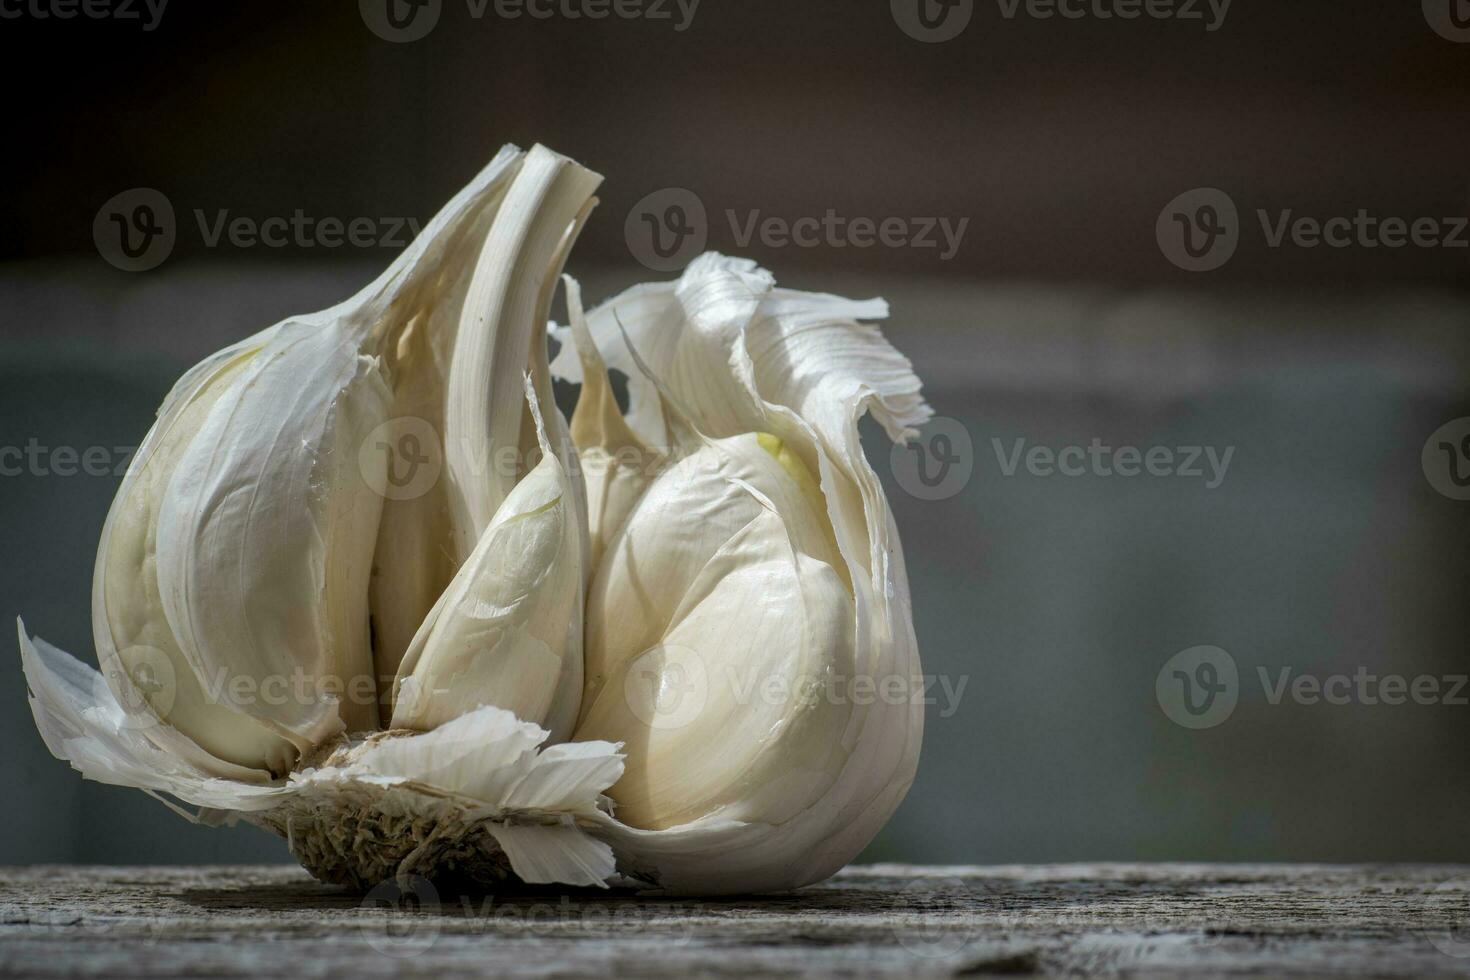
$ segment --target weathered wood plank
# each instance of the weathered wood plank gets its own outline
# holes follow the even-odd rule
[[[921,976],[1040,974],[1429,977],[1470,975],[1470,868],[1435,866],[1356,867],[1125,865],[924,868],[886,865],[852,868],[824,885],[794,894],[749,900],[649,900],[621,894],[546,891],[469,896],[419,883],[405,893],[386,888],[367,899],[316,883],[288,867],[40,867],[0,869],[0,974],[8,976],[178,976],[235,977],[802,975],[820,973]]]

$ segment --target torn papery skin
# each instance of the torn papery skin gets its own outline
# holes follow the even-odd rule
[[[616,872],[610,848],[585,833],[581,825],[602,815],[607,803],[601,793],[622,774],[622,758],[617,746],[602,741],[565,744],[537,750],[549,733],[497,707],[480,707],[427,734],[390,733],[323,746],[318,760],[274,784],[259,785],[211,776],[155,744],[148,736],[154,729],[137,713],[123,710],[97,672],[42,640],[29,638],[21,625],[20,641],[33,715],[49,750],[88,778],[182,800],[204,809],[197,817],[179,810],[184,817],[219,823],[243,819],[286,837],[296,858],[322,880],[367,889],[395,875],[456,873],[491,884],[511,873],[524,882],[601,886]]]
[[[192,804],[204,822],[249,821],[281,835],[313,875],[363,888],[404,872],[591,886],[621,881],[672,894],[725,894],[786,890],[821,880],[854,858],[890,817],[915,777],[922,726],[920,698],[786,715],[751,743],[731,747],[709,737],[687,755],[698,789],[672,808],[665,793],[636,804],[628,787],[666,778],[684,743],[605,701],[608,664],[625,671],[628,651],[607,653],[619,564],[660,545],[658,508],[681,509],[675,468],[610,474],[583,468],[594,451],[634,446],[650,461],[695,450],[716,460],[708,494],[759,517],[760,547],[719,546],[730,571],[711,580],[731,607],[703,606],[732,634],[766,635],[773,655],[789,641],[795,672],[911,678],[920,673],[901,549],[886,499],[857,439],[857,419],[870,411],[894,439],[907,438],[929,415],[910,365],[869,322],[887,315],[885,304],[783,290],[752,263],[712,254],[698,258],[678,281],[636,287],[582,316],[579,291],[568,289],[574,322],[548,371],[543,340],[551,293],[599,179],[546,150],[507,150],[449,205],[379,280],[340,307],[279,325],[210,358],[180,379],[118,494],[133,510],[104,529],[93,604],[101,674],[19,630],[33,714],[49,749],[89,778]],[[237,527],[189,499],[172,506],[190,519],[160,530],[158,496],[220,480],[216,458],[173,468],[181,440],[204,418],[228,436],[229,371],[270,369],[283,338],[317,348],[348,396],[322,396],[304,459],[264,454],[281,506],[302,526],[281,568],[303,581],[336,585],[338,605],[279,609],[236,582],[233,612],[267,636],[289,636],[292,623],[316,622],[308,675],[372,671],[396,678],[374,713],[329,695],[273,714],[207,698],[209,670],[240,644],[196,590],[216,586],[196,529],[228,545],[247,531],[280,545],[264,513]],[[427,420],[443,439],[444,480],[426,495],[406,501],[324,496],[353,477],[338,457],[382,419],[407,414]],[[138,643],[179,680],[168,706],[134,683]],[[540,454],[512,475],[476,469],[476,453],[506,443]],[[780,582],[795,603],[790,635],[760,619],[763,589]],[[570,428],[550,402],[551,373],[579,382],[590,373]],[[373,578],[331,579],[332,551],[313,550],[340,538],[341,554],[372,557]],[[632,408],[623,419],[600,372],[605,364],[629,374]],[[151,559],[157,533],[176,557],[166,584]],[[255,672],[277,671],[299,654],[282,641]],[[139,620],[132,581],[163,591]],[[729,748],[742,761],[727,773],[702,758]],[[701,645],[700,617],[681,614],[685,638]]]

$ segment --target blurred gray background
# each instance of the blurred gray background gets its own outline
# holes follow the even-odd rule
[[[938,487],[916,484],[875,426],[864,433],[904,537],[924,668],[948,684],[929,711],[920,774],[906,803],[864,858],[937,863],[1118,859],[1470,861],[1463,821],[1470,799],[1470,688],[1431,704],[1274,702],[1265,675],[1437,677],[1446,693],[1470,670],[1470,503],[1442,493],[1451,459],[1427,473],[1420,454],[1439,427],[1470,415],[1470,247],[1271,247],[1255,215],[1433,217],[1446,230],[1470,211],[1470,45],[1440,35],[1420,5],[1235,4],[1214,31],[1199,21],[1037,18],[976,1],[965,29],[939,44],[913,38],[900,2],[702,2],[684,31],[673,20],[502,17],[445,0],[437,27],[420,40],[396,44],[374,34],[358,5],[171,4],[152,31],[125,21],[23,17],[0,29],[0,76],[17,92],[0,235],[0,451],[36,446],[44,463],[0,476],[7,560],[0,562],[0,605],[50,641],[92,661],[88,590],[96,542],[118,475],[68,475],[56,449],[136,446],[173,379],[198,358],[275,320],[341,300],[389,261],[396,247],[210,245],[195,216],[427,217],[506,141],[548,143],[609,177],[572,266],[592,300],[664,274],[641,267],[624,227],[637,204],[665,187],[689,188],[706,208],[708,247],[758,258],[786,285],[890,300],[889,338],[912,358],[940,419],[919,447],[929,468],[954,457]],[[0,863],[287,860],[284,845],[259,831],[195,829],[140,793],[88,783],[48,755],[30,719],[13,640],[2,686],[0,777],[15,787]],[[969,219],[959,250],[739,242],[725,214],[797,217]],[[1234,453],[1218,487],[1206,477],[1006,474],[1018,439],[1026,446],[1205,447]],[[100,255],[93,222],[113,196],[140,186],[161,190],[177,212],[176,243],[155,269],[121,272]],[[1182,271],[1155,233],[1166,204],[1195,187],[1220,188],[1239,209],[1237,252],[1214,272]],[[1172,722],[1155,686],[1170,657],[1204,644],[1226,650],[1240,672],[1233,715],[1202,731]]]

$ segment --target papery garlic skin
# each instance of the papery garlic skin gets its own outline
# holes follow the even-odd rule
[[[619,855],[619,868],[675,893],[734,893],[787,889],[825,879],[858,854],[897,807],[915,776],[924,714],[915,684],[920,674],[906,575],[892,515],[858,438],[857,420],[870,411],[893,438],[907,438],[930,416],[909,363],[866,321],[886,317],[886,304],[776,289],[770,275],[751,263],[710,253],[696,260],[677,282],[636,287],[590,312],[586,322],[603,360],[629,374],[631,405],[626,421],[638,438],[650,445],[675,446],[681,417],[710,440],[771,437],[780,440],[773,459],[790,452],[802,467],[781,467],[798,487],[802,470],[816,478],[840,562],[825,565],[851,585],[850,628],[824,627],[822,641],[785,646],[788,651],[822,647],[828,652],[807,662],[830,664],[848,678],[907,684],[914,696],[830,707],[849,709],[838,738],[830,744],[831,768],[812,793],[796,782],[782,783],[783,765],[761,761],[785,755],[797,769],[808,763],[812,747],[778,729],[756,746],[723,740],[720,750],[752,760],[722,795],[711,781],[684,795],[698,806],[667,808],[671,820],[705,809],[702,815],[669,827],[645,787],[658,787],[663,764],[658,755],[639,756],[638,746],[668,740],[653,721],[589,707],[587,731],[627,742],[630,762],[620,785],[648,826],[608,820],[601,833]],[[760,609],[752,606],[725,616],[719,637],[700,630],[701,643],[739,644],[738,636],[761,627]],[[569,380],[582,380],[582,363],[565,347],[551,369]],[[612,544],[595,574],[591,610],[614,574]],[[616,641],[621,663],[638,662],[640,635]],[[637,507],[620,534],[656,539],[656,527],[639,528]],[[789,529],[795,505],[772,508]],[[827,587],[822,609],[837,608],[836,591]],[[679,409],[670,413],[659,384]],[[691,550],[671,542],[675,555]],[[598,632],[589,615],[589,637]]]
[[[595,741],[539,748],[550,733],[496,707],[480,707],[427,734],[343,742],[316,764],[268,786],[216,777],[152,742],[95,671],[41,640],[33,640],[18,623],[22,659],[36,723],[49,749],[92,780],[145,789],[188,819],[206,823],[251,822],[288,838],[298,859],[320,879],[366,889],[398,874],[454,873],[492,884],[513,874],[522,881],[604,887],[616,868],[610,847],[585,833],[585,824],[606,818],[600,793],[620,775],[623,763],[615,745]],[[197,817],[179,809],[158,794],[174,796],[204,808]]]

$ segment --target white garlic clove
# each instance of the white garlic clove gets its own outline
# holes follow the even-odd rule
[[[553,740],[566,740],[582,698],[582,638],[568,633],[582,598],[581,545],[577,530],[579,520],[568,477],[546,440],[532,381],[527,377],[526,393],[543,446],[543,458],[511,491],[446,592],[427,617],[401,664],[391,727],[427,731],[483,705],[499,706],[534,724],[559,713],[552,727]],[[567,707],[552,711],[559,701]]]
[[[637,827],[662,830],[718,812],[724,818],[781,822],[799,813],[826,792],[846,756],[841,737],[852,707],[826,695],[830,678],[841,669],[853,646],[853,599],[837,568],[842,565],[825,520],[801,484],[812,479],[781,464],[781,444],[772,437],[752,434],[709,442],[658,476],[610,544],[589,595],[588,703],[576,737],[626,741],[625,775],[611,791],[620,820]]]

